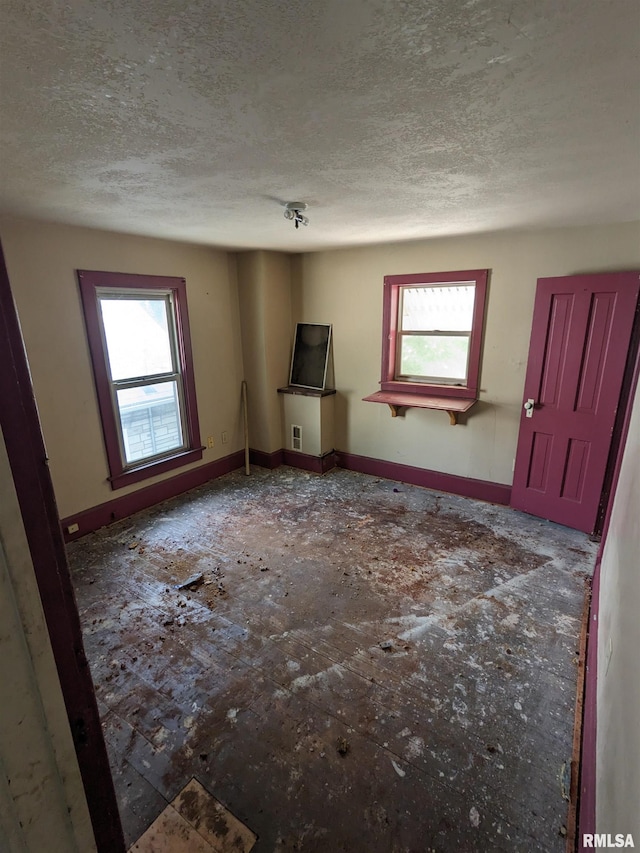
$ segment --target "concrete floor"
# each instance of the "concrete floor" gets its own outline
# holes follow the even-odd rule
[[[503,508],[337,469],[321,478],[285,466],[273,472],[254,467],[249,478],[239,471],[73,543],[68,549],[85,637],[128,844],[134,842],[193,777],[257,836],[254,852],[390,853],[436,851],[563,851],[567,804],[563,796],[562,768],[571,758],[578,643],[586,579],[594,563],[595,547],[584,534]],[[198,588],[179,591],[174,586],[199,572],[204,576]]]

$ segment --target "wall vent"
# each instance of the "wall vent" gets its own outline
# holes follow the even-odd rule
[[[300,451],[302,450],[302,427],[298,425],[291,424],[291,446],[293,450]]]

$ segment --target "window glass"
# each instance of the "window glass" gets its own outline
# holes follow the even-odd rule
[[[469,346],[469,337],[441,336],[403,336],[401,340],[400,367],[400,375],[417,378],[426,377],[433,381],[462,382],[466,381]]]
[[[475,290],[475,285],[458,284],[424,287],[402,287],[402,309],[401,328],[405,331],[418,330],[471,331],[472,326]]]
[[[173,365],[171,339],[169,332],[167,300],[162,297],[151,299],[118,298],[111,296],[101,296],[99,300],[107,347],[112,380],[120,380],[173,372]]]
[[[127,464],[143,459],[158,455],[183,447],[183,438],[180,413],[180,405],[177,381],[170,381],[122,389],[116,392],[124,450]]]
[[[472,328],[475,293],[475,285],[463,283],[430,286],[402,287],[400,293],[398,329],[398,355],[395,378],[451,384],[465,384],[467,380],[469,355],[470,335]]]

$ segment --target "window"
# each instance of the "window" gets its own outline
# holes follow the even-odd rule
[[[446,273],[386,276],[384,285],[382,391],[412,392],[417,394],[474,398],[478,393],[481,346],[488,273],[487,269]]]
[[[202,458],[199,433],[186,298],[185,279],[88,271],[78,271],[79,280],[112,486],[117,488]]]

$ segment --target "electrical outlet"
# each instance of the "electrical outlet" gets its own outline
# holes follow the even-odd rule
[[[211,449],[212,447],[213,449],[215,444],[214,440],[214,436],[210,435],[209,435],[207,439],[207,447]]]
[[[228,441],[228,435],[227,431],[223,431],[221,434],[221,440],[223,444],[226,444]]]
[[[67,533],[70,535],[78,532],[79,530],[79,524],[75,523],[68,526],[67,527]]]

